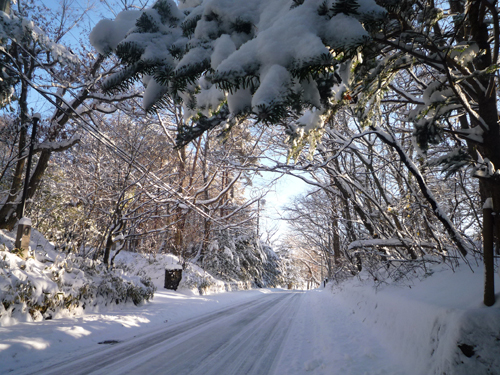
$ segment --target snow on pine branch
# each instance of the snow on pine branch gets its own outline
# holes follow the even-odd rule
[[[126,11],[119,14],[115,20],[101,20],[91,33],[90,41],[100,53],[115,52],[125,65],[124,69],[106,80],[104,86],[107,91],[120,91],[141,77],[146,87],[143,105],[146,110],[154,109],[165,95],[183,102],[187,119],[202,114],[208,116],[217,111],[224,102],[228,103],[230,120],[243,113],[252,114],[264,122],[275,124],[292,110],[306,123],[296,127],[307,132],[323,124],[317,117],[335,101],[336,91],[345,89],[349,82],[340,82],[349,78],[350,65],[341,64],[356,54],[356,48],[371,39],[363,24],[382,21],[387,12],[372,0],[361,0],[348,2],[337,0],[310,0],[301,4],[288,0],[224,0],[180,1],[178,6],[171,0],[159,0],[152,8],[141,11]],[[307,111],[314,109],[318,111],[308,115]]]

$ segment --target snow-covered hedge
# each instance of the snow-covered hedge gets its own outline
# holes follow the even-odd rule
[[[0,250],[0,325],[9,325],[21,321],[37,321],[54,318],[63,311],[76,311],[80,309],[89,309],[115,304],[131,302],[137,305],[152,298],[156,288],[148,277],[129,276],[120,269],[109,270],[99,262],[69,254],[65,254],[54,250],[52,245],[42,239],[39,233],[33,230],[34,243],[32,240],[33,255],[25,260],[11,252],[12,246],[12,234],[1,231],[2,244]]]

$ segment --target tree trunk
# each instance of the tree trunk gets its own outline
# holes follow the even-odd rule
[[[483,142],[478,145],[477,149],[484,159],[488,159],[493,165],[496,171],[500,166],[500,130],[497,106],[497,99],[495,77],[494,73],[482,75],[477,78],[485,89],[478,97],[478,113],[487,125],[487,129],[483,129]],[[469,5],[469,17],[471,24],[470,32],[472,40],[476,41],[480,49],[486,51],[474,58],[474,64],[477,71],[485,70],[498,61],[493,61],[490,38],[488,30],[490,20],[485,9],[486,3],[476,0]],[[490,275],[490,268],[493,261],[493,241],[500,245],[500,220],[493,221],[488,207],[488,212],[484,211],[483,224],[483,246],[486,275]],[[497,213],[500,206],[500,178],[496,175],[480,178],[480,190],[482,202],[486,204],[485,200],[491,198],[492,203],[485,206],[491,206],[491,213]],[[491,280],[487,279],[485,283],[485,304],[490,307],[494,302],[494,286],[492,275]],[[476,122],[475,126],[481,126]]]
[[[483,245],[485,272],[484,301],[485,306],[493,306],[495,302],[494,273],[494,255],[493,251],[494,237],[494,225],[493,206],[492,199],[488,198],[483,209]]]
[[[20,157],[26,146],[27,129],[29,120],[28,115],[28,84],[22,79],[21,86],[21,94],[19,98],[21,129],[19,144],[19,158],[14,173],[9,195],[6,201],[0,210],[0,229],[5,229],[12,230],[16,223],[21,209],[20,205],[17,199],[21,190],[22,182],[22,177],[25,164],[25,159]],[[27,199],[32,199],[39,187],[50,160],[53,150],[47,149],[42,150],[35,168],[30,178],[29,183]],[[59,133],[66,125],[71,118],[72,111],[65,111],[57,108],[51,122],[53,126],[47,138],[48,141],[55,141]],[[72,103],[72,109],[75,110],[87,99],[90,93],[90,88],[84,88],[79,95]],[[31,58],[24,62],[24,66],[25,76],[31,79],[35,65]],[[104,56],[100,55],[91,67],[90,76],[93,78],[104,60]],[[60,151],[63,151],[67,148],[61,148]]]
[[[28,112],[28,106],[27,102],[28,98],[28,86],[24,79],[21,83],[21,94],[19,98],[20,116],[20,132],[18,146],[18,158],[12,179],[11,186],[9,190],[9,195],[4,204],[0,210],[0,229],[12,230],[17,221],[20,219],[19,215],[21,210],[20,205],[20,195],[22,190],[23,174],[26,159],[24,154],[27,148],[27,131],[29,123]]]

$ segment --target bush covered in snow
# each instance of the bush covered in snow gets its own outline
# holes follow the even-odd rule
[[[137,305],[152,298],[156,288],[148,277],[129,276],[121,269],[108,270],[101,262],[56,251],[50,243],[44,240],[38,232],[33,229],[31,242],[32,254],[25,260],[11,252],[13,235],[0,230],[0,237],[3,243],[0,252],[0,324],[7,325],[12,324],[19,320],[30,321],[36,321],[53,318],[63,310],[77,310],[122,303],[132,302]]]
[[[199,262],[204,269],[211,273],[216,277],[228,282],[240,282],[249,283],[253,286],[260,287],[273,287],[285,284],[283,276],[281,263],[279,258],[271,247],[263,244],[253,236],[243,235],[236,237],[229,236],[227,233],[221,233],[216,240],[212,242],[208,252],[202,256]]]
[[[189,290],[196,294],[204,295],[223,292],[229,289],[224,282],[215,278],[210,274],[199,267],[191,263],[185,263],[182,280],[179,285],[179,290]]]

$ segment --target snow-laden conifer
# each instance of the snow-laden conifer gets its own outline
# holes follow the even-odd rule
[[[185,116],[208,124],[205,130],[226,121],[231,124],[242,116],[252,116],[266,123],[276,123],[292,114],[300,116],[311,110],[316,111],[315,117],[324,115],[337,100],[337,92],[349,85],[340,78],[347,67],[343,62],[356,55],[357,48],[372,40],[364,26],[382,21],[386,12],[373,1],[321,1],[293,2],[281,0],[265,1],[239,1],[218,0],[191,2],[180,2],[178,8],[172,0],[160,0],[151,9],[143,10],[140,16],[134,11],[121,12],[114,21],[101,20],[91,35],[91,43],[102,53],[115,52],[125,65],[124,69],[105,81],[104,88],[108,91],[122,90],[134,81],[142,78],[146,87],[143,104],[147,111],[162,106],[163,97],[169,96],[184,104]],[[323,125],[324,118],[307,124],[299,122],[296,128],[288,129],[292,133],[309,132]],[[180,142],[192,139],[200,132],[181,131]],[[224,116],[215,117],[213,122],[205,119],[222,111]],[[137,21],[132,28],[128,22],[135,17]],[[127,35],[119,43],[114,42],[123,35]],[[110,35],[104,39],[98,35]]]

